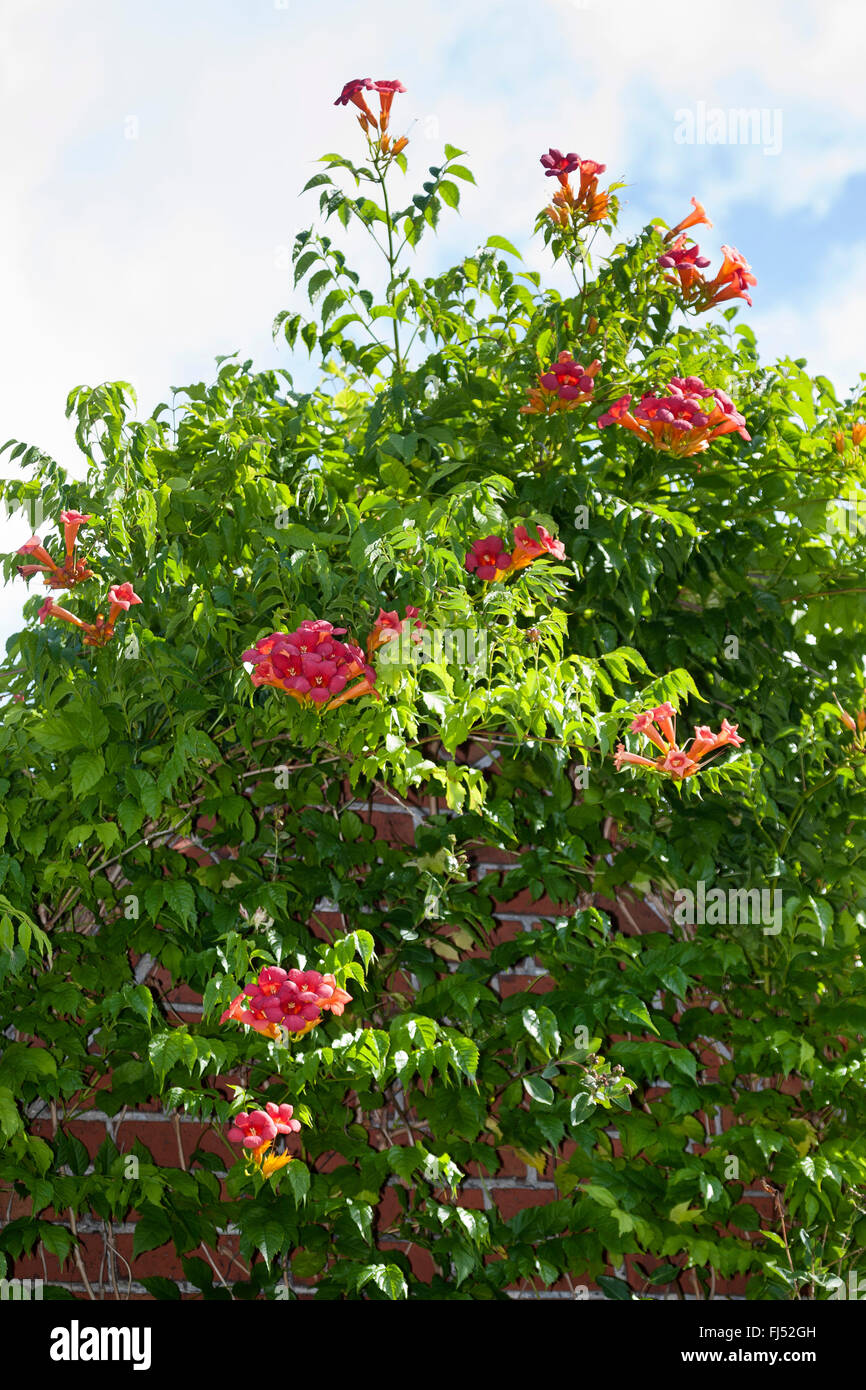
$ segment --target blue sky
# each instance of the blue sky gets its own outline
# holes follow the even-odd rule
[[[651,0],[375,0],[314,6],[291,0],[74,0],[5,0],[0,21],[0,139],[5,197],[0,232],[0,299],[2,303],[0,434],[39,445],[79,472],[64,403],[72,385],[124,378],[136,386],[142,411],[166,397],[169,387],[211,375],[214,355],[237,350],[262,365],[294,365],[269,336],[273,316],[293,303],[285,262],[294,234],[312,221],[316,199],[296,196],[321,152],[362,146],[350,112],[332,104],[343,82],[353,76],[400,77],[409,91],[396,99],[391,127],[410,132],[410,172],[419,180],[446,140],[466,150],[478,183],[423,251],[420,269],[433,271],[499,231],[519,245],[529,266],[546,272],[546,253],[530,236],[535,213],[550,193],[537,159],[552,144],[607,163],[607,177],[626,179],[621,231],[635,231],[654,215],[678,221],[696,194],[715,223],[699,240],[715,264],[722,241],[740,248],[758,275],[750,321],[764,357],[801,356],[845,390],[866,370],[862,325],[866,311],[866,94],[860,69],[866,45],[866,7],[857,0],[733,0],[676,7]],[[757,109],[779,136],[775,153],[761,143],[681,143],[683,116]],[[0,642],[16,628],[26,587],[21,580],[0,591]],[[14,549],[26,539],[22,522],[2,520],[0,547]],[[351,243],[361,273],[374,270],[367,246]]]

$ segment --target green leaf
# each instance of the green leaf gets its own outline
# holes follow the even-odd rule
[[[457,185],[449,180],[441,180],[438,191],[446,204],[450,207],[455,209],[459,207],[460,193]]]
[[[306,1201],[310,1188],[311,1179],[309,1170],[305,1164],[298,1160],[294,1160],[279,1172],[285,1179],[297,1205],[302,1206]]]
[[[0,1086],[0,1131],[4,1138],[8,1139],[24,1128],[16,1106],[13,1093],[8,1087]]]
[[[163,1276],[143,1276],[139,1280],[156,1301],[181,1301],[181,1293],[175,1282]]]
[[[606,1298],[614,1300],[625,1301],[635,1300],[636,1296],[625,1281],[612,1276],[598,1275],[595,1281],[605,1294]]]
[[[68,1228],[62,1225],[46,1221],[39,1221],[39,1237],[46,1251],[56,1257],[61,1263],[65,1262],[75,1245],[75,1240]]]
[[[168,879],[164,886],[164,896],[166,904],[182,921],[186,922],[195,917],[196,909],[195,893],[191,884],[179,879],[172,880]]]
[[[140,1209],[140,1214],[135,1226],[133,1245],[133,1258],[166,1244],[172,1237],[171,1223],[166,1211],[145,1202]]]
[[[389,1299],[394,1300],[408,1297],[408,1289],[404,1276],[396,1265],[376,1264],[368,1267],[364,1270],[359,1278],[357,1286],[359,1290],[372,1281]]]
[[[74,759],[71,768],[71,782],[73,795],[79,797],[91,790],[102,778],[105,773],[105,764],[102,755],[98,753],[82,753]]]
[[[522,260],[521,254],[508,240],[501,236],[497,235],[493,235],[485,242],[486,247],[503,250]]]
[[[552,1104],[555,1098],[555,1092],[548,1082],[539,1077],[525,1076],[523,1080],[523,1085],[530,1098],[539,1104],[547,1106]]]

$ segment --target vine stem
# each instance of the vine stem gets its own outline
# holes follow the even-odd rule
[[[394,270],[397,258],[394,251],[392,220],[391,216],[384,169],[378,168],[379,181],[382,191],[385,212],[388,243],[389,284],[387,294],[393,306],[393,288]],[[393,329],[395,360],[395,365],[398,375],[402,373],[402,361],[400,352],[399,333],[396,311],[393,321]]]

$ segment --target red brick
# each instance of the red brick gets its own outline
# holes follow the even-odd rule
[[[503,1219],[507,1220],[515,1216],[520,1211],[532,1206],[540,1206],[557,1199],[559,1194],[553,1188],[504,1188],[494,1185],[489,1188],[492,1197]]]

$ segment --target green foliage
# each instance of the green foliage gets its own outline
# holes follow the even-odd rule
[[[324,222],[357,220],[384,250],[388,280],[378,301],[323,230],[297,237],[293,276],[319,314],[280,313],[275,330],[321,361],[321,385],[302,394],[287,374],[221,358],[214,381],[181,388],[140,422],[126,383],[77,388],[68,399],[88,477],[79,483],[37,450],[10,443],[29,480],[2,484],[5,497],[88,512],[92,607],[109,583],[131,581],[142,601],[97,651],[61,622],[37,623],[33,596],[25,629],[8,643],[0,747],[0,939],[5,1041],[0,1066],[1,1178],[31,1200],[32,1213],[2,1226],[0,1248],[12,1261],[38,1247],[70,1260],[77,1235],[41,1210],[118,1222],[137,1210],[135,1257],[171,1243],[204,1299],[277,1297],[313,1277],[321,1299],[503,1299],[509,1286],[595,1279],[611,1299],[633,1296],[611,1271],[628,1259],[649,1292],[748,1274],[753,1297],[826,1296],[866,1250],[863,1063],[864,757],[840,725],[831,692],[849,709],[863,705],[863,534],[838,526],[839,498],[864,491],[859,450],[834,451],[832,432],[850,429],[856,407],[791,361],[763,367],[736,310],[684,325],[656,262],[663,242],[654,225],[617,246],[593,277],[576,255],[574,296],[549,291],[501,236],[442,273],[414,279],[408,254],[473,176],[449,146],[418,192],[390,208],[387,182],[407,175],[405,155],[361,164],[330,154],[313,180]],[[253,690],[240,655],[260,637],[323,617],[363,644],[379,611],[410,604],[431,630],[462,635],[463,646],[377,659],[377,692],[322,715],[267,687]],[[612,401],[692,374],[729,392],[746,418],[752,443],[728,436],[694,458],[675,459],[595,420]],[[737,718],[746,746],[685,784],[614,770],[611,751],[636,713],[669,698],[691,724]],[[246,983],[271,964],[334,971],[353,1003],[287,1047],[219,1016]],[[94,1104],[116,1117],[151,1098],[212,1124],[215,1141],[183,1170],[107,1139],[93,1161],[67,1126]],[[235,1114],[288,1100],[303,1123],[294,1161],[267,1179],[248,1169],[224,1134]],[[486,1188],[501,1149],[556,1177],[556,1198],[510,1217],[461,1205],[470,1169]],[[486,587],[463,568],[472,541],[543,524],[564,542],[565,554]],[[697,884],[781,892],[779,931],[754,922],[678,924],[673,894]],[[593,402],[553,417],[522,414],[527,389],[561,350],[602,361]],[[155,978],[156,966],[204,996],[202,1024],[180,1023]],[[231,1225],[249,1276],[226,1287],[210,1261]],[[518,895],[550,902],[506,940],[495,914]],[[402,839],[386,838],[367,810],[403,799],[432,813],[401,815]],[[500,988],[528,957],[542,963],[549,990]],[[30,1132],[40,1103],[63,1114],[50,1143]],[[656,906],[658,929],[630,931],[634,895]],[[770,1218],[744,1198],[765,1183],[778,1195]],[[153,1298],[177,1298],[177,1285],[162,1277],[143,1280]],[[185,835],[205,846],[198,860],[173,847]]]

